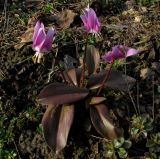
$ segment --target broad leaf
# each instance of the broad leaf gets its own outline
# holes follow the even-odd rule
[[[81,74],[82,72],[82,68],[76,68],[76,72],[77,80],[78,85],[80,85]]]
[[[72,84],[76,86],[78,85],[77,80],[77,76],[75,68],[71,69],[67,71],[64,71],[64,73],[66,81],[67,81]]]
[[[49,105],[43,117],[42,122],[44,134],[45,139],[50,148],[56,151],[56,153],[59,153],[66,145],[69,132],[73,121],[74,113],[74,105],[63,105],[55,107],[56,106],[50,105]]]
[[[89,75],[95,73],[97,69],[99,66],[100,61],[100,57],[98,49],[96,49],[93,45],[89,45],[87,48],[86,57],[86,62],[88,70]]]
[[[111,119],[109,116],[108,110],[106,106],[103,104],[97,104],[99,105],[90,106],[90,112],[91,120],[93,124],[93,125],[97,131],[99,133],[104,137],[108,139],[112,139],[111,140],[120,136],[121,134],[120,130],[116,128],[113,124],[112,120]]]
[[[90,103],[88,104],[92,105],[99,104],[107,99],[104,97],[92,97]]]
[[[113,89],[118,89],[123,91],[127,91],[129,85],[129,89],[130,87],[131,89],[136,81],[135,79],[129,76],[123,74],[117,71],[111,70],[111,72],[108,79],[105,84],[105,87],[109,87]],[[91,75],[89,78],[88,84],[87,87],[91,89],[95,89],[100,87],[104,78],[108,71],[109,70],[104,70],[106,71],[103,71],[94,75]],[[128,85],[126,84],[128,83]]]
[[[40,93],[38,97],[38,101],[42,104],[47,105],[52,104],[57,105],[71,103],[75,102],[84,98],[88,95],[88,90],[84,88],[75,87],[73,86],[69,86],[64,84],[58,83],[52,83],[44,88]]]

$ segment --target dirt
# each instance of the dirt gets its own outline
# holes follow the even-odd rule
[[[41,125],[41,120],[46,108],[36,102],[37,96],[42,88],[47,84],[48,76],[52,63],[52,54],[47,55],[44,62],[40,64],[34,64],[32,60],[34,53],[31,46],[32,42],[25,43],[23,47],[19,49],[15,49],[15,45],[20,44],[20,38],[27,29],[27,20],[34,15],[30,7],[22,6],[20,2],[12,3],[7,6],[7,17],[5,17],[4,12],[0,16],[0,61],[1,65],[0,72],[0,114],[2,123],[1,128],[0,140],[3,140],[3,150],[11,152],[12,150],[18,155],[14,158],[33,159],[47,159],[51,158],[80,159],[78,158],[87,159],[100,159],[105,158],[104,153],[106,149],[104,140],[99,136],[91,125],[91,123],[86,114],[79,107],[75,119],[75,123],[73,123],[66,148],[57,156],[50,150],[44,140]],[[157,3],[149,7],[142,8],[142,6],[135,5],[134,9],[137,13],[134,13],[126,8],[122,11],[104,13],[98,10],[98,13],[104,25],[101,30],[102,38],[97,42],[96,47],[100,48],[101,53],[108,49],[115,44],[122,43],[129,45],[133,45],[141,49],[143,53],[129,61],[129,65],[127,65],[127,74],[137,79],[137,85],[131,92],[133,100],[138,102],[140,114],[149,114],[153,117],[153,102],[154,104],[154,132],[160,132],[160,110],[159,106],[160,102],[160,92],[157,91],[160,86],[159,68],[152,68],[153,61],[159,63],[158,54],[160,54],[160,43],[159,39],[160,35],[159,28],[160,30],[159,4]],[[130,97],[124,93],[112,91],[107,95],[109,108],[117,115],[121,122],[124,116],[132,116],[134,113],[133,106]],[[79,32],[75,31],[75,28],[82,30],[82,21],[75,19],[70,28],[66,32],[67,38],[59,42],[58,49],[59,58],[63,59],[64,55],[67,54],[77,57],[74,54],[77,49],[73,39],[70,37],[80,38],[79,42],[83,38],[79,34]],[[133,146],[129,151],[129,157],[136,157],[144,156],[148,149],[144,147],[146,140],[145,138],[137,143],[133,142]],[[73,8],[74,3],[69,3],[68,5],[56,6],[55,10],[59,12],[64,8]],[[140,74],[142,68],[150,68],[152,73],[144,76]],[[76,1],[75,4],[79,10],[75,11],[78,16],[81,12],[81,8]],[[57,81],[59,80],[57,76],[53,75],[50,82]],[[17,13],[24,21],[25,25],[16,17]],[[92,6],[98,9],[100,3],[93,3]],[[141,22],[135,22],[135,17],[142,18]],[[22,16],[26,13],[29,18],[25,21]],[[129,126],[122,122],[122,126],[125,130]],[[81,52],[83,43],[79,45],[78,51]],[[124,71],[123,65],[117,69]],[[132,25],[131,29],[124,27]],[[17,5],[16,9],[13,9],[13,5]],[[0,5],[2,11],[4,5]],[[68,41],[69,45],[65,46],[65,45]],[[143,13],[143,9],[148,11],[144,12]],[[128,108],[124,106],[128,104]],[[156,46],[153,43],[155,40]],[[40,5],[39,8],[44,7]],[[46,24],[51,22],[49,20]],[[79,119],[85,119],[80,121]],[[128,134],[126,134],[127,139]]]

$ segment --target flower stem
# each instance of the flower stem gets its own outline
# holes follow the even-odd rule
[[[85,45],[84,55],[83,59],[82,70],[80,82],[80,87],[83,87],[84,83],[85,76],[85,72],[86,66],[85,68],[86,62],[86,57],[87,47],[89,34],[87,33]]]
[[[99,95],[101,91],[104,87],[105,83],[108,79],[111,71],[111,69],[114,63],[114,61],[113,61],[110,66],[108,71],[107,72],[105,76],[99,89],[97,93],[97,97]]]

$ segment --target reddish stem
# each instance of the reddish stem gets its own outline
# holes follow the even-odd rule
[[[99,89],[97,93],[97,97],[99,95],[101,91],[104,87],[105,83],[108,79],[111,71],[111,69],[114,63],[114,62],[113,60],[109,68],[109,69],[106,74]]]
[[[82,71],[80,81],[80,87],[83,87],[84,83],[85,76],[85,72],[86,66],[85,68],[86,62],[86,57],[87,47],[89,34],[87,33],[85,47],[83,60]]]

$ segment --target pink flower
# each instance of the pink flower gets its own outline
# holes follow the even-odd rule
[[[113,62],[115,60],[131,56],[135,55],[139,53],[139,51],[133,48],[128,47],[124,45],[117,45],[113,47],[112,50],[113,51],[106,52],[104,56],[102,56],[103,59],[108,62]]]
[[[34,32],[32,40],[33,40],[32,48],[36,51],[35,58],[35,60],[39,62],[39,61],[43,55],[44,53],[48,53],[51,49],[52,47],[52,43],[55,37],[56,32],[55,29],[51,28],[48,31],[46,35],[44,25],[42,22],[39,21],[38,20],[34,29]]]
[[[84,14],[80,16],[88,33],[92,33],[97,34],[100,30],[100,24],[99,19],[98,19],[96,14],[94,10],[88,6],[88,7],[84,12]]]

